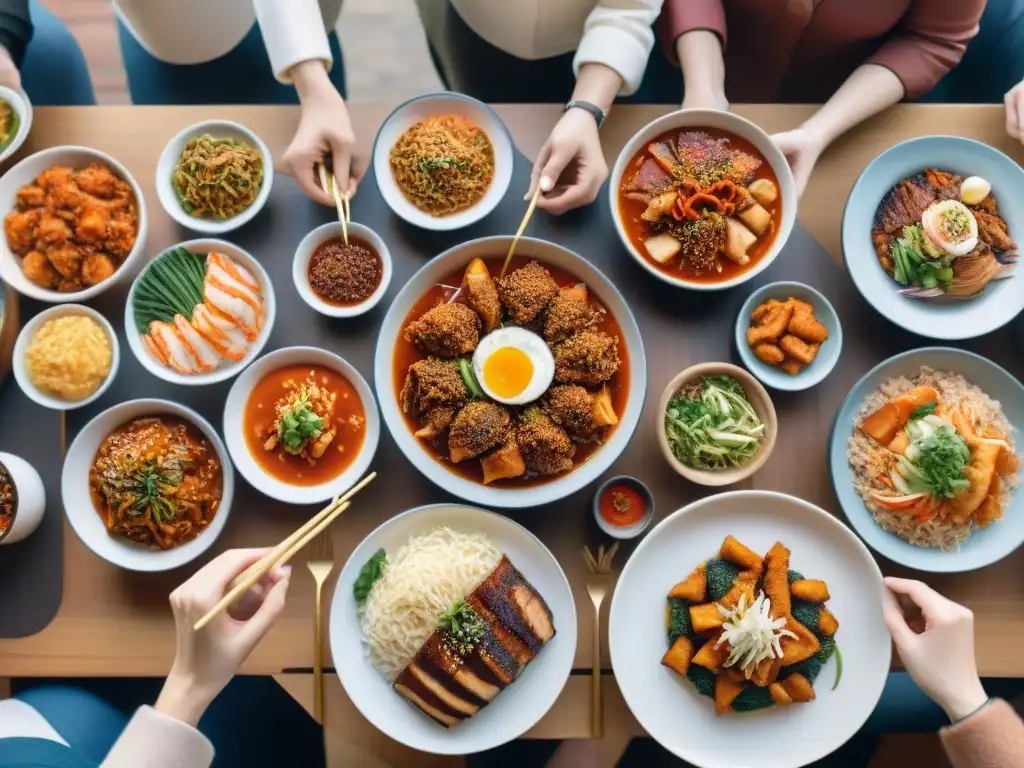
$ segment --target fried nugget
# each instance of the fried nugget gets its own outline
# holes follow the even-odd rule
[[[54,215],[44,213],[40,218],[36,226],[36,238],[38,242],[41,242],[49,246],[59,246],[71,239],[72,235],[71,229],[63,219]]]
[[[578,439],[591,439],[598,428],[595,418],[593,398],[586,389],[577,385],[559,385],[550,388],[542,401],[542,408],[552,421],[567,431],[569,435]]]
[[[471,309],[462,303],[450,303],[440,305],[429,310],[407,326],[404,336],[426,354],[449,358],[462,356],[473,351],[478,344],[481,325],[480,317]]]
[[[108,210],[102,206],[92,206],[78,220],[75,230],[75,234],[78,240],[88,243],[98,243],[103,241],[107,236],[111,216]]]
[[[450,459],[455,463],[477,456],[503,443],[511,430],[511,416],[505,408],[489,402],[474,401],[465,406],[455,417],[450,427],[449,438]]]
[[[59,247],[51,249],[47,253],[48,257],[56,270],[65,278],[75,278],[79,276],[82,266],[84,255],[80,249],[72,243],[68,243]]]
[[[91,195],[104,199],[112,199],[117,191],[120,180],[104,165],[97,163],[92,163],[77,171],[72,172],[71,177],[81,190]]]
[[[35,228],[43,213],[41,209],[34,209],[23,212],[15,210],[7,214],[4,220],[4,229],[8,244],[12,251],[19,255],[24,255],[33,249],[35,241]]]
[[[763,342],[756,345],[753,350],[756,357],[767,364],[775,366],[783,362],[785,355],[776,345],[770,342]]]
[[[554,346],[552,350],[555,362],[555,380],[560,383],[596,386],[611,378],[619,368],[619,359],[616,339],[600,331],[585,330]]]
[[[793,314],[787,328],[789,333],[798,337],[808,343],[820,343],[826,340],[828,336],[828,329],[817,320],[812,312],[808,312],[798,308]]]
[[[572,470],[575,447],[564,430],[557,426],[536,407],[528,409],[521,418],[516,434],[522,456],[527,468],[542,475],[552,475]]]
[[[779,365],[779,369],[789,375],[794,376],[800,373],[804,366],[804,365],[795,360],[790,359],[784,361]]]
[[[81,272],[81,278],[83,283],[88,286],[95,285],[111,277],[114,273],[116,268],[110,256],[102,252],[97,252],[89,255],[82,263]]]
[[[497,288],[502,302],[516,324],[527,326],[538,320],[541,314],[558,293],[558,287],[548,270],[534,260],[527,265],[512,272],[497,281]]]
[[[784,352],[786,356],[795,360],[803,365],[809,365],[814,359],[818,351],[819,344],[808,344],[798,337],[791,334],[786,334],[779,340],[779,348]]]
[[[54,289],[60,280],[60,275],[45,254],[39,251],[29,251],[22,260],[22,269],[27,279],[43,288]]]
[[[787,303],[775,307],[764,317],[763,322],[748,329],[747,334],[747,342],[753,348],[758,344],[766,341],[777,342],[786,330],[794,312],[793,306]]]
[[[17,192],[15,200],[16,205],[24,207],[40,207],[45,204],[45,192],[41,187],[34,185],[26,185]]]

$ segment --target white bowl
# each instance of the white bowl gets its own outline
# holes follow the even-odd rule
[[[36,403],[52,410],[63,411],[80,408],[97,400],[109,387],[116,376],[120,360],[119,342],[115,331],[107,319],[95,310],[83,305],[66,304],[52,307],[39,313],[26,323],[17,337],[13,353],[12,366],[16,381],[25,395]],[[112,357],[110,369],[106,378],[96,391],[86,398],[76,401],[65,400],[43,392],[32,383],[26,364],[26,352],[34,336],[43,323],[58,317],[84,315],[98,323],[105,332],[111,344]]]
[[[212,546],[224,528],[231,508],[234,490],[234,472],[225,446],[210,423],[193,410],[177,403],[158,399],[139,399],[118,404],[97,415],[77,434],[66,455],[61,480],[62,502],[70,525],[85,545],[99,557],[114,565],[131,571],[146,572],[166,571],[187,564],[200,556]],[[135,419],[160,415],[174,416],[191,424],[209,441],[221,464],[223,483],[220,507],[208,527],[194,539],[170,550],[160,550],[138,545],[123,538],[111,536],[92,501],[89,489],[89,472],[100,445],[111,432]]]
[[[463,505],[439,504],[411,509],[388,520],[370,534],[349,557],[339,577],[331,607],[329,627],[332,657],[341,683],[355,706],[373,725],[388,736],[413,749],[436,754],[464,755],[492,749],[519,737],[541,719],[558,698],[571,672],[577,645],[577,617],[571,588],[557,560],[541,541],[523,527],[499,514]],[[381,547],[393,553],[413,536],[425,534],[440,526],[487,535],[541,595],[551,611],[557,633],[519,677],[476,715],[451,730],[439,725],[402,698],[368,661],[352,588],[363,564]]]
[[[95,162],[106,164],[113,173],[130,184],[137,203],[138,221],[135,244],[124,261],[110,278],[96,285],[74,292],[61,292],[40,287],[26,278],[22,270],[20,260],[9,248],[6,236],[0,237],[0,278],[22,295],[48,303],[69,303],[86,301],[104,292],[131,272],[134,264],[142,259],[148,232],[148,216],[142,191],[135,179],[124,166],[112,157],[98,150],[80,146],[59,146],[40,151],[23,159],[4,173],[0,180],[0,215],[4,216],[15,208],[16,195],[21,188],[32,183],[41,173],[55,165],[66,165],[76,169]]]
[[[0,465],[6,468],[11,484],[14,488],[15,504],[15,512],[13,520],[6,530],[0,530],[0,545],[13,544],[26,538],[36,530],[41,522],[46,510],[45,489],[40,476],[34,467],[21,457],[0,451]]]
[[[380,302],[387,290],[392,276],[392,260],[386,245],[381,237],[367,226],[352,222],[347,224],[349,236],[363,239],[368,242],[377,253],[381,261],[382,271],[380,283],[376,290],[363,302],[349,306],[342,306],[329,303],[314,292],[309,281],[308,266],[313,253],[320,244],[329,239],[340,236],[340,225],[336,222],[329,222],[314,229],[299,242],[293,262],[293,280],[299,295],[307,305],[325,316],[343,318],[359,316],[369,311]]]
[[[402,288],[391,304],[382,324],[375,353],[374,378],[384,420],[399,447],[412,464],[433,483],[456,496],[486,507],[515,508],[531,507],[559,500],[586,487],[607,471],[628,445],[638,425],[647,392],[647,369],[644,348],[639,329],[626,301],[611,281],[592,264],[573,252],[555,243],[528,237],[520,238],[516,254],[564,269],[582,281],[619,323],[629,355],[629,399],[625,410],[607,442],[586,461],[568,473],[546,482],[524,487],[488,487],[455,474],[442,465],[409,428],[401,409],[393,384],[394,352],[406,317],[417,302],[439,279],[458,269],[464,269],[473,258],[501,257],[507,252],[512,236],[495,236],[470,241],[457,246],[430,260]]]
[[[155,184],[158,198],[165,211],[178,223],[185,227],[201,233],[215,235],[227,233],[239,228],[253,219],[265,205],[270,195],[274,175],[272,155],[264,142],[253,132],[239,123],[223,120],[211,120],[197,123],[184,129],[171,139],[163,150],[158,160]],[[240,213],[228,219],[216,220],[193,217],[185,212],[172,183],[173,170],[188,140],[203,134],[210,134],[216,138],[242,140],[254,145],[262,155],[264,170],[263,183],[253,204]]]
[[[224,360],[214,371],[190,375],[182,374],[162,364],[145,346],[135,324],[133,308],[133,301],[139,280],[145,272],[145,268],[133,283],[125,303],[124,325],[129,347],[146,370],[158,378],[171,383],[187,386],[201,386],[225,381],[236,375],[261,353],[271,333],[276,317],[276,299],[271,279],[260,263],[248,252],[226,241],[217,239],[196,239],[176,244],[163,251],[160,255],[176,248],[183,248],[194,253],[218,252],[240,263],[254,276],[260,285],[263,296],[264,323],[256,339],[250,343],[244,359],[237,361]]]
[[[787,160],[765,131],[752,122],[729,112],[706,109],[687,109],[670,113],[654,120],[639,130],[622,149],[611,172],[608,193],[611,214],[621,241],[628,252],[645,270],[666,283],[686,289],[700,291],[715,291],[727,289],[748,281],[768,268],[778,256],[788,239],[795,223],[798,202],[795,183]],[[722,130],[749,141],[767,160],[775,174],[780,187],[782,210],[781,225],[770,248],[753,266],[730,280],[714,283],[685,280],[660,270],[634,246],[623,225],[619,209],[618,192],[625,169],[642,147],[659,135],[674,129],[687,129],[698,130],[704,128]]]
[[[18,116],[20,121],[19,128],[12,140],[0,154],[0,162],[5,160],[19,150],[29,135],[33,120],[33,107],[25,91],[16,91],[4,86],[0,86],[0,98],[7,102]]]
[[[877,705],[888,676],[891,657],[891,641],[882,618],[882,605],[885,594],[881,572],[867,548],[842,522],[820,508],[792,496],[766,491],[737,491],[713,495],[674,512],[647,534],[621,571],[609,612],[609,649],[614,672],[627,705],[649,735],[689,765],[707,768],[754,766],[761,768],[796,768],[810,764],[835,750],[855,734]],[[842,653],[844,672],[836,690],[831,690],[839,660],[832,659],[825,666],[815,685],[816,699],[810,703],[771,708],[759,712],[716,717],[713,699],[699,695],[689,681],[660,663],[667,646],[665,612],[667,593],[700,563],[715,555],[728,534],[762,555],[778,540],[791,550],[791,569],[827,582],[831,596],[828,606],[840,623],[836,639]]]
[[[233,384],[225,402],[224,421],[224,436],[232,459],[239,472],[254,488],[273,499],[290,504],[310,504],[324,501],[342,493],[355,484],[366,472],[376,452],[380,434],[380,421],[376,402],[369,386],[357,370],[340,356],[319,348],[296,346],[273,351],[251,365]],[[263,470],[251,454],[245,436],[244,414],[249,397],[256,386],[266,375],[280,368],[297,364],[319,365],[333,370],[345,377],[353,386],[362,401],[365,419],[365,436],[357,457],[339,476],[320,484],[308,486],[290,484],[272,477]]]
[[[496,113],[484,103],[465,95],[452,92],[441,92],[414,97],[400,105],[386,118],[376,137],[373,152],[373,168],[379,190],[384,200],[394,213],[412,225],[425,229],[439,231],[460,229],[477,222],[492,212],[504,196],[511,181],[514,159],[513,145],[507,129]],[[435,217],[419,209],[409,202],[395,182],[390,165],[390,151],[404,132],[414,124],[430,116],[440,114],[457,114],[470,119],[486,133],[493,148],[495,165],[494,177],[484,195],[476,204],[462,211],[442,217]]]

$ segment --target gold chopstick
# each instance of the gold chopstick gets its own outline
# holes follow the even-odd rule
[[[346,207],[345,204],[347,194],[343,196],[338,189],[337,180],[336,176],[331,175],[330,180],[331,188],[339,218],[341,224],[343,239],[347,246],[349,244]]]
[[[511,243],[504,262],[499,278],[504,277],[512,258],[516,246],[527,226],[535,209],[540,192],[539,182],[521,223]]]

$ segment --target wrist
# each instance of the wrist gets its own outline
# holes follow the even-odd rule
[[[955,722],[964,719],[978,710],[987,702],[989,698],[984,689],[979,678],[975,678],[967,684],[944,698],[939,703],[951,721]]]
[[[289,71],[289,73],[301,103],[308,100],[317,98],[334,89],[323,61],[319,59],[312,59],[297,63]]]
[[[172,667],[153,709],[163,714],[195,727],[210,704],[219,692],[201,684],[190,675],[177,672]]]

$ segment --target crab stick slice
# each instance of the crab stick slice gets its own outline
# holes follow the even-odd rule
[[[262,302],[252,291],[236,281],[222,282],[215,276],[208,272],[205,284],[205,303],[238,324],[250,340],[255,339],[263,322]]]
[[[161,321],[152,321],[149,327],[149,335],[153,343],[161,352],[160,359],[166,360],[166,364],[176,372],[187,375],[199,372],[199,363],[182,339],[174,325]]]
[[[165,366],[169,366],[168,360],[163,349],[159,346],[151,335],[148,333],[142,335],[141,338],[143,344],[147,349],[159,362]]]
[[[223,254],[212,252],[207,257],[207,266],[208,274],[212,274],[219,282],[226,283],[234,281],[246,287],[258,296],[261,292],[259,284],[253,275],[244,267]]]
[[[198,304],[193,311],[192,325],[199,334],[223,357],[229,360],[236,361],[243,359],[246,353],[247,343],[244,333],[235,325],[229,321],[215,316],[205,304]]]
[[[176,331],[183,342],[189,349],[196,361],[200,372],[213,371],[218,365],[221,357],[217,352],[189,322],[183,315],[179,314],[174,317]]]

